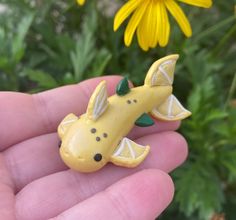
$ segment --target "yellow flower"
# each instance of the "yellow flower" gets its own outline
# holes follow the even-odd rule
[[[146,51],[150,48],[154,48],[158,44],[163,47],[166,46],[169,40],[170,30],[170,25],[167,10],[172,15],[179,25],[184,34],[188,37],[192,36],[192,32],[190,24],[182,9],[180,7],[176,2],[176,0],[130,0],[125,4],[123,5],[117,13],[114,20],[114,31],[116,31],[123,22],[132,14],[131,18],[126,28],[124,36],[124,41],[126,46],[129,46],[131,43],[135,32],[137,29],[137,36],[139,44],[144,51]],[[209,8],[212,4],[212,0],[177,0],[177,1],[196,6],[200,7]]]
[[[77,2],[79,5],[83,5],[85,2],[85,0],[77,0]]]

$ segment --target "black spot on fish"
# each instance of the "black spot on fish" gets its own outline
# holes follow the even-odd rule
[[[100,142],[99,141],[102,139],[100,137],[96,137],[96,141]]]
[[[100,153],[96,153],[98,154],[95,154],[94,159],[97,163],[98,162],[102,160],[102,155]]]
[[[103,137],[106,138],[108,137],[107,133],[103,133]]]
[[[137,100],[135,99],[132,101],[135,103],[137,103]]]
[[[91,131],[91,133],[96,133],[96,129],[94,128],[92,128]]]
[[[131,104],[131,101],[129,100],[126,101],[128,102],[126,103]]]

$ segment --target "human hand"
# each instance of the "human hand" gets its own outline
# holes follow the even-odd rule
[[[60,159],[58,145],[59,140],[56,131],[57,126],[66,115],[72,112],[79,115],[85,112],[89,98],[98,83],[104,78],[107,82],[109,95],[114,94],[114,89],[121,78],[117,76],[111,76],[88,80],[76,85],[67,86],[40,93],[35,95],[30,95],[19,93],[0,92],[0,141],[0,219],[9,220],[13,219],[26,220],[58,219],[63,220],[86,219],[134,219],[141,220],[154,219],[165,209],[172,200],[174,189],[171,178],[166,173],[171,171],[184,162],[187,155],[187,145],[183,137],[173,131],[178,128],[180,122],[157,122],[154,126],[146,128],[135,127],[128,136],[142,145],[148,144],[151,148],[149,155],[141,165],[133,169],[119,167],[109,164],[97,172],[86,174],[69,170]]]

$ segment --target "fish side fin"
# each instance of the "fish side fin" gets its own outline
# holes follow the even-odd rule
[[[146,157],[150,150],[150,147],[148,146],[144,146],[137,144],[129,139],[125,137],[126,138],[123,138],[111,157],[111,162],[115,164],[115,165],[132,168],[138,166]]]
[[[136,125],[140,127],[145,127],[152,126],[154,123],[153,119],[146,113],[142,114],[135,122],[135,126]]]
[[[191,112],[184,108],[182,105],[174,95],[170,95],[164,103],[157,108],[155,108],[151,111],[151,115],[156,118],[159,119],[166,121],[172,121],[181,120],[190,116],[191,114]]]
[[[179,55],[175,54],[174,55],[170,55],[160,59],[153,63],[148,72],[145,79],[145,83],[144,84],[148,86],[169,86],[173,84],[175,67],[176,62],[179,57]]]
[[[120,96],[123,96],[130,92],[129,84],[128,81],[127,77],[124,77],[118,84],[116,88],[116,94]]]
[[[78,117],[72,113],[70,114],[69,114],[63,119],[59,125],[57,131],[58,129],[58,134],[61,139],[62,139],[62,138],[66,132],[73,123],[78,120]]]
[[[108,97],[107,92],[106,81],[102,81],[96,88],[91,97],[88,104],[87,111],[86,113],[88,118],[95,121],[96,120],[104,113],[108,106]]]

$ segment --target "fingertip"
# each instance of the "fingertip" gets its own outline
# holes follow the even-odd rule
[[[149,193],[151,194],[147,195],[152,197],[148,199],[151,201],[151,200],[155,201],[156,200],[155,204],[156,204],[155,210],[156,210],[154,218],[161,214],[166,207],[170,204],[173,199],[174,195],[174,184],[171,177],[168,174],[161,170],[153,169],[147,169],[140,172],[141,177],[139,178],[145,181],[143,184],[147,186],[146,187],[151,188]]]
[[[162,170],[166,172],[169,172],[181,165],[186,159],[188,154],[188,150],[187,143],[183,136],[176,132],[172,131],[164,131],[166,132],[157,133],[144,136],[135,140],[138,143],[142,145],[147,145],[148,143],[151,147],[148,157],[141,166],[146,167],[153,168],[157,168]]]
[[[121,180],[114,185],[110,187],[106,190],[106,194],[109,194],[108,198],[112,198],[111,201],[119,201],[114,204],[126,203],[126,210],[122,213],[128,213],[129,217],[131,217],[126,219],[154,219],[161,214],[164,210],[170,203],[173,199],[174,193],[174,185],[172,180],[170,176],[166,173],[160,170],[154,169],[145,169],[138,172]]]
[[[183,164],[186,160],[188,156],[188,145],[186,140],[182,135],[177,132],[173,132],[173,140],[175,140],[175,143],[178,147],[179,145],[180,152],[182,152],[177,155],[177,157],[179,162],[178,166],[179,165]]]
[[[179,129],[181,125],[181,121],[174,121],[173,124],[174,130],[178,130]]]
[[[172,130],[178,130],[181,124],[181,121],[167,121],[157,120],[157,124],[159,124],[159,126],[163,126],[167,131],[167,129]]]
[[[161,178],[164,185],[163,184],[163,189],[162,193],[164,194],[163,199],[164,199],[163,204],[163,210],[170,204],[173,199],[174,195],[175,187],[174,188],[174,183],[172,179],[169,174],[161,170],[158,170],[158,174],[160,178]]]

